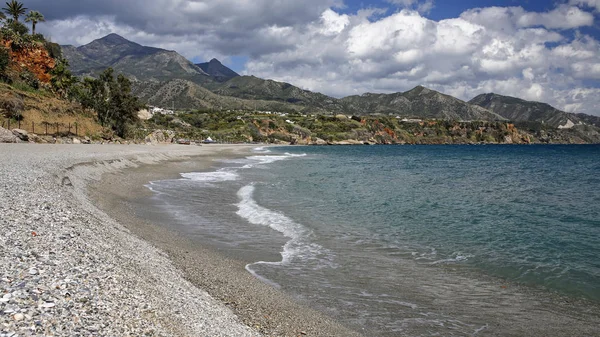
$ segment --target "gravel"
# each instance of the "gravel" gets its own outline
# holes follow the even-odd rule
[[[104,173],[137,166],[142,163],[152,163],[222,150],[224,147],[105,145],[64,145],[0,144],[0,337],[25,336],[259,336],[258,332],[245,325],[224,305],[188,282],[163,252],[138,238],[93,205],[86,196],[84,189],[88,183],[99,179]]]

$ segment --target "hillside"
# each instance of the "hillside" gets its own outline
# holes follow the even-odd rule
[[[55,142],[54,137],[63,136],[95,137],[104,134],[105,129],[99,125],[94,112],[82,108],[80,104],[61,99],[49,93],[20,90],[5,84],[0,84],[0,126],[11,129],[18,128],[40,136],[34,140],[41,142]]]
[[[250,100],[234,97],[218,95],[203,87],[191,81],[181,79],[171,80],[171,81],[158,83],[152,82],[139,82],[134,84],[134,93],[144,101],[151,105],[156,106],[174,108],[180,110],[189,109],[190,107],[201,110],[217,110],[217,111],[234,109],[239,110],[256,110],[269,111],[292,112],[300,112],[305,108],[302,106],[274,101],[260,100]]]
[[[469,103],[491,110],[509,120],[517,122],[537,122],[546,124],[553,127],[566,126],[569,120],[574,124],[578,124],[584,120],[574,114],[561,111],[545,103],[530,101],[508,96],[504,96],[492,93],[482,94],[469,101]]]
[[[379,144],[529,144],[538,143],[567,144],[600,143],[600,133],[583,135],[573,130],[542,130],[538,132],[520,129],[513,124],[500,121],[443,121],[439,120],[409,121],[387,116],[355,116],[351,118],[344,115],[331,116],[319,115],[314,116],[295,114],[268,114],[251,111],[231,110],[233,111],[202,111],[184,112],[174,115],[156,115],[148,121],[150,126],[156,129],[169,130],[174,138],[181,138],[191,140],[200,140],[210,137],[218,141],[231,142],[263,142],[281,144],[338,145]]]
[[[418,86],[413,89],[403,93],[385,94],[375,94],[369,93],[358,96],[350,96],[342,99],[341,101],[347,111],[360,114],[373,114],[396,115],[404,117],[436,119],[465,121],[474,120],[503,120],[506,119],[486,109],[472,105],[458,99],[421,86]]]
[[[267,100],[304,106],[306,112],[328,111],[331,112],[340,112],[344,109],[338,100],[320,93],[316,93],[306,90],[301,89],[288,83],[266,80],[252,76],[239,76],[219,85],[207,85],[206,87],[210,89],[215,93],[222,96],[229,96],[252,100]]]

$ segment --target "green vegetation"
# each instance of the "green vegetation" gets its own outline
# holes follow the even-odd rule
[[[44,17],[40,12],[36,11],[30,11],[27,15],[25,19],[26,22],[31,22],[32,26],[32,35],[36,35],[35,31],[36,25],[39,22],[45,22],[45,18]]]
[[[360,144],[364,143],[381,144],[443,144],[488,143],[527,143],[531,141],[528,135],[517,130],[514,125],[501,122],[468,122],[427,120],[407,122],[394,117],[380,116],[372,116],[352,117],[343,115],[331,116],[322,115],[276,114],[261,112],[247,112],[239,110],[218,112],[206,111],[181,112],[175,115],[155,115],[147,122],[150,128],[174,130],[179,138],[185,138],[193,140],[201,140],[207,137],[226,142],[254,142],[308,144]]]
[[[26,13],[27,8],[24,7],[23,3],[21,3],[15,0],[11,0],[10,2],[6,2],[6,7],[2,9],[5,12],[13,18],[14,22],[19,22],[19,17],[24,14]]]
[[[125,76],[119,75],[115,78],[113,68],[108,68],[97,79],[87,78],[75,88],[71,88],[74,92],[73,97],[85,107],[96,111],[99,123],[103,126],[111,128],[119,137],[126,137],[128,131],[138,120],[137,113],[143,106],[136,97],[131,94],[131,83]]]
[[[18,20],[28,11],[21,2],[11,0],[2,10],[10,17],[3,21],[0,30],[0,38],[4,42],[0,47],[0,79],[13,87],[17,91],[42,96],[49,95],[79,103],[81,108],[96,112],[97,122],[120,137],[127,137],[129,130],[134,128],[138,122],[137,112],[144,106],[131,93],[131,82],[122,75],[116,76],[111,68],[107,69],[96,79],[87,78],[81,81],[71,74],[67,60],[62,58],[60,46],[45,40],[43,35],[35,33],[37,24],[45,21],[43,14],[33,10],[27,13],[25,21],[31,23],[31,35],[28,27]],[[0,105],[6,118],[15,119],[21,118],[22,106],[15,105],[14,99],[6,97]]]

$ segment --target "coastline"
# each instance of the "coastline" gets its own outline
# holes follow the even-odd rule
[[[252,146],[180,146],[0,144],[0,180],[4,186],[0,190],[0,281],[0,336],[21,335],[178,336],[259,336],[263,330],[271,335],[353,335],[336,323],[309,309],[304,309],[283,295],[271,290],[249,275],[237,272],[239,265],[197,247],[183,245],[184,240],[156,227],[140,228],[122,221],[135,218],[126,209],[101,211],[97,202],[89,198],[86,188],[93,184],[103,184],[113,191],[118,180],[105,178],[120,176],[130,183],[128,171],[147,168],[151,172],[168,161],[206,163],[209,158],[249,151]],[[233,292],[228,283],[229,277],[240,277],[239,282],[247,291]],[[264,313],[240,305],[253,302],[258,307],[263,305]],[[273,309],[275,315],[285,316],[278,320],[260,316]],[[199,259],[204,260],[211,268],[204,269],[196,265]],[[208,294],[220,288],[221,299]],[[195,252],[202,255],[196,256],[193,263],[186,263]],[[118,200],[117,196],[106,195],[106,199]],[[255,294],[250,292],[254,289],[264,289]],[[207,282],[192,282],[196,278]],[[267,307],[278,302],[281,306]],[[140,182],[148,177],[138,177]],[[145,241],[153,237],[155,242]]]
[[[244,269],[247,262],[227,257],[212,249],[204,247],[171,230],[135,215],[133,204],[153,194],[146,186],[151,181],[175,178],[180,178],[180,173],[190,171],[209,171],[215,159],[233,158],[251,154],[237,151],[233,153],[221,153],[204,157],[197,157],[186,160],[170,162],[160,166],[148,165],[107,174],[97,183],[90,185],[89,192],[91,198],[102,211],[110,211],[113,218],[130,230],[133,234],[150,243],[167,254],[176,267],[183,272],[185,278],[197,287],[206,291],[229,308],[247,325],[268,336],[359,336],[323,314],[298,303],[288,295],[261,281]]]

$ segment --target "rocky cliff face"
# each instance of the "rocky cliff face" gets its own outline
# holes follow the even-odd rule
[[[42,44],[36,47],[32,47],[20,48],[14,51],[11,47],[13,41],[3,41],[4,46],[8,49],[11,60],[10,71],[19,74],[24,72],[28,72],[34,75],[40,83],[49,83],[51,78],[50,71],[56,66],[55,59],[51,57],[48,51]]]

